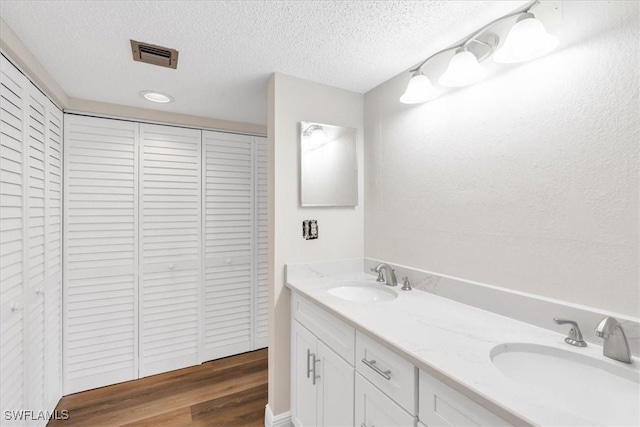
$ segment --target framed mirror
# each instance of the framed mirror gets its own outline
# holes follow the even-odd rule
[[[301,181],[301,206],[358,206],[357,129],[302,121],[300,125]]]

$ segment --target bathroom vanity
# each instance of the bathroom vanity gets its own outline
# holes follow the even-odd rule
[[[288,267],[287,286],[292,290],[291,307],[291,412],[293,424],[297,426],[372,426],[565,425],[638,425],[640,414],[637,403],[640,373],[637,357],[629,366],[602,356],[602,347],[591,345],[581,349],[564,343],[564,335],[421,291],[404,291],[375,282],[375,276],[341,266],[332,273],[315,271],[312,265]],[[600,387],[588,387],[581,383],[581,375],[593,384],[595,377]]]

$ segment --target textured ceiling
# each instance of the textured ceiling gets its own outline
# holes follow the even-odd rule
[[[403,71],[436,50],[456,41],[493,18],[519,7],[524,1],[183,1],[19,1],[3,0],[0,4],[0,15],[71,97],[260,124],[266,124],[267,79],[275,71],[363,93]],[[134,62],[131,57],[129,38],[178,49],[180,53],[178,69],[172,70]],[[175,103],[161,106],[152,105],[138,96],[138,92],[145,89],[163,91],[175,96]]]

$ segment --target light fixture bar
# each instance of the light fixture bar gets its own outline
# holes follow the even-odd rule
[[[531,0],[530,2],[517,9],[510,13],[496,19],[490,22],[463,39],[457,43],[452,45],[437,52],[428,57],[412,69],[408,70],[411,73],[418,71],[431,59],[445,52],[459,48],[464,46],[488,29],[497,23],[509,18],[528,12],[536,6],[540,4],[540,0]]]

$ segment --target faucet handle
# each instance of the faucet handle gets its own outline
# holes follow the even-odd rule
[[[567,337],[565,338],[565,342],[571,345],[579,347],[585,347],[588,345],[584,340],[580,329],[577,322],[569,319],[557,318],[553,318],[554,322],[559,325],[568,324],[572,326]]]
[[[370,271],[377,273],[378,275],[376,279],[376,282],[384,282],[385,280],[383,274],[382,269],[378,270],[377,269],[372,267],[371,269],[370,267]]]
[[[407,276],[405,276],[401,279],[403,280],[403,285],[401,289],[401,290],[405,291],[409,291],[412,290],[409,280]]]

